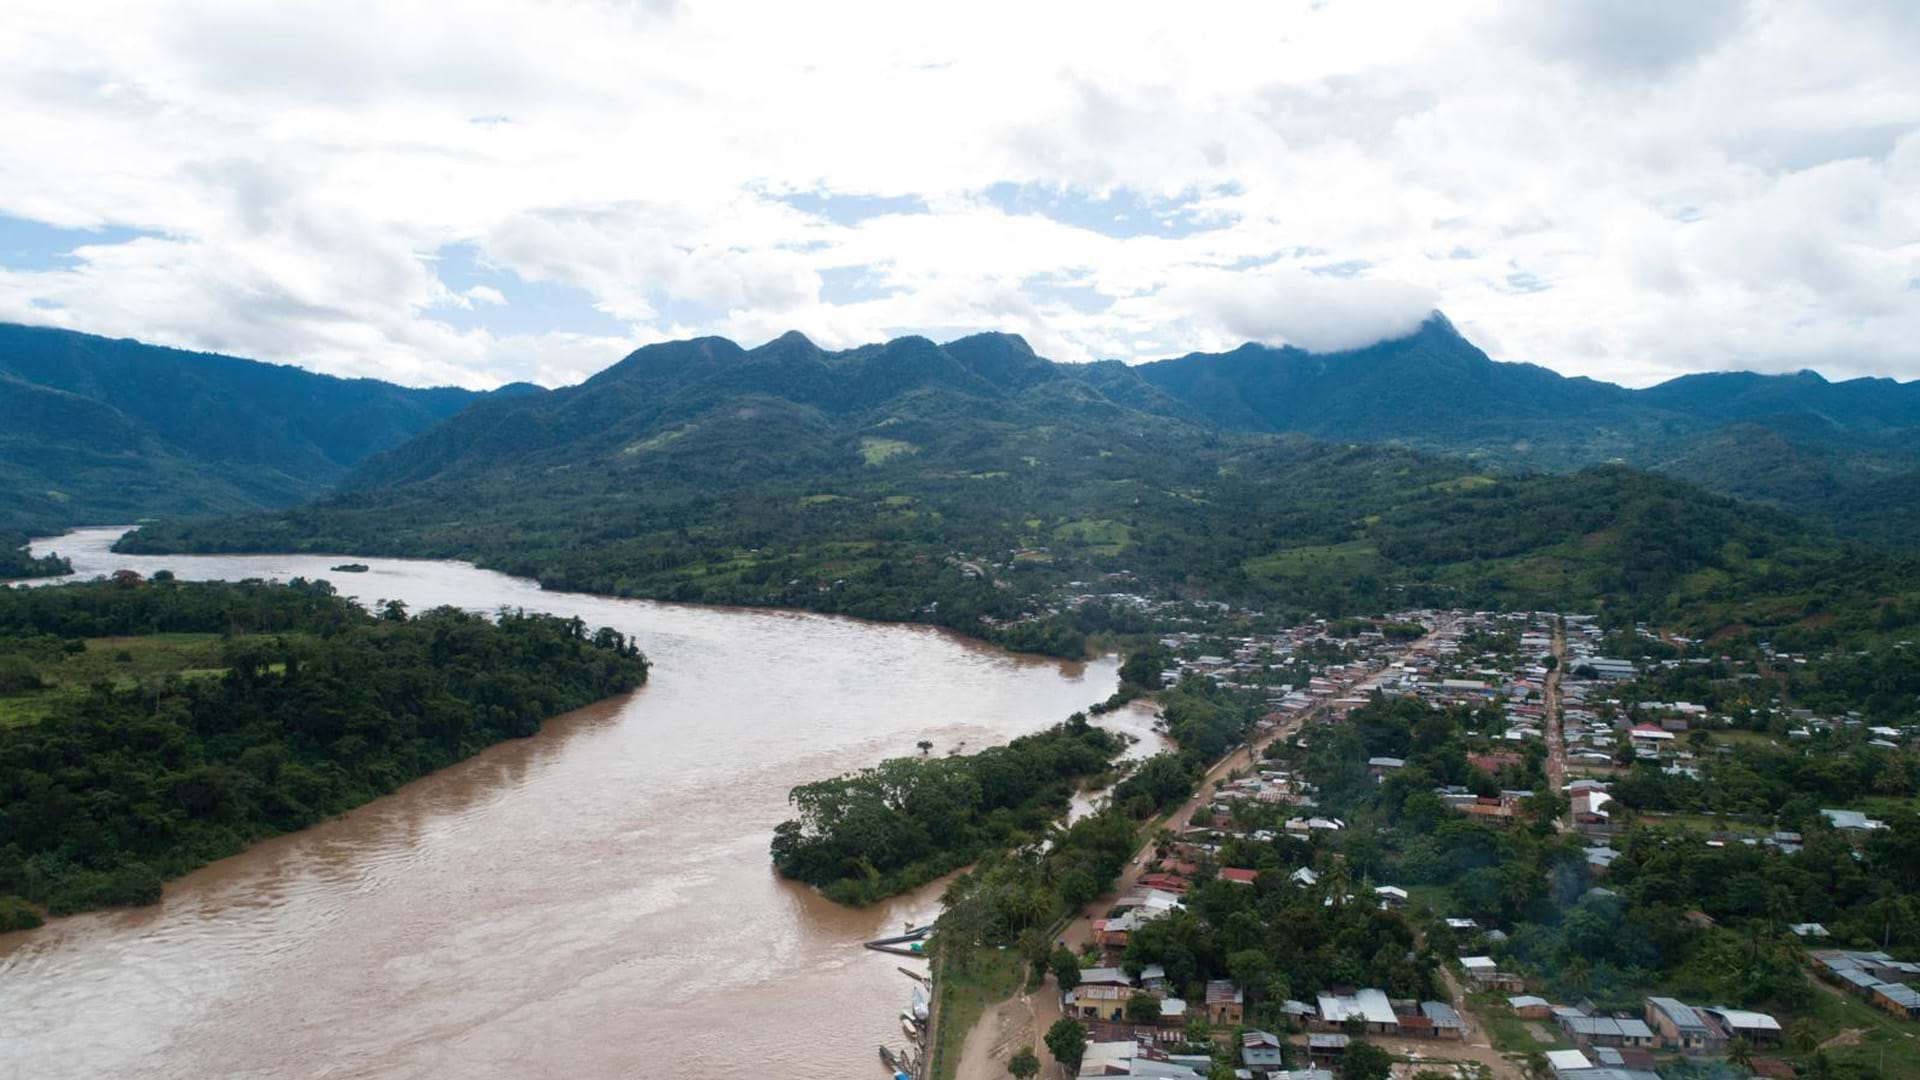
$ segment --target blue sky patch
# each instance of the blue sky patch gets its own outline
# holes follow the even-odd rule
[[[1546,280],[1531,272],[1516,269],[1506,275],[1505,282],[1507,291],[1519,293],[1534,293],[1546,291],[1552,287]]]
[[[120,226],[105,226],[93,229],[60,227],[22,218],[0,215],[0,267],[17,271],[42,271],[68,269],[78,265],[79,260],[70,253],[81,246],[119,244],[143,237],[157,236],[161,233]]]
[[[1036,214],[1071,226],[1122,239],[1145,236],[1178,238],[1225,227],[1235,220],[1233,216],[1199,205],[1203,197],[1199,192],[1187,192],[1175,197],[1151,195],[1120,187],[1103,196],[1075,189],[1037,184],[1002,182],[987,187],[981,194],[991,204],[1009,214]],[[1231,194],[1231,190],[1223,189],[1217,194]]]
[[[873,265],[827,267],[818,272],[821,282],[820,296],[823,302],[836,305],[883,299],[905,290],[887,285]]]
[[[1088,285],[1068,280],[1053,280],[1046,276],[1036,276],[1022,282],[1022,292],[1035,303],[1055,303],[1064,305],[1080,313],[1098,313],[1112,306],[1114,298]]]
[[[852,226],[869,219],[891,214],[924,214],[930,212],[928,204],[918,195],[885,196],[868,194],[848,194],[825,192],[804,192],[773,196],[777,200],[808,214],[824,218],[837,225]]]
[[[1356,278],[1372,266],[1371,262],[1362,260],[1347,260],[1310,266],[1306,268],[1309,272],[1317,275],[1341,278]]]
[[[626,324],[598,310],[586,290],[553,281],[528,282],[510,270],[487,265],[474,245],[458,244],[441,247],[428,264],[448,289],[459,294],[481,284],[500,291],[506,303],[494,304],[474,300],[471,309],[442,303],[430,312],[431,317],[460,330],[484,329],[498,336],[521,334],[536,335],[548,332],[624,336],[630,332]]]

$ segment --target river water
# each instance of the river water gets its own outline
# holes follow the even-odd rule
[[[363,558],[368,574],[329,573],[349,556],[116,556],[108,550],[121,529],[86,529],[33,547],[71,557],[79,576],[168,568],[184,579],[325,577],[360,600],[401,599],[415,611],[445,603],[487,612],[506,606],[573,616],[634,635],[655,665],[648,687],[549,722],[538,736],[501,745],[337,819],[263,844],[168,884],[160,905],[77,916],[0,938],[0,1076],[53,1080],[68,1077],[720,1077],[756,1072],[799,1078],[881,1076],[875,1045],[902,1043],[897,1017],[911,986],[895,965],[921,963],[862,950],[858,943],[936,914],[939,885],[859,912],[838,907],[772,874],[766,848],[791,786],[915,751],[916,741],[975,748],[1043,727],[1109,695],[1118,682],[1114,660],[1066,663],[1012,655],[938,630],[795,613],[673,605],[564,593],[460,563]],[[1130,708],[1107,718],[1108,725],[1151,738],[1147,711]]]

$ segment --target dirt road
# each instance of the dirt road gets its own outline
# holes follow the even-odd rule
[[[1566,752],[1561,695],[1561,683],[1565,659],[1564,627],[1556,618],[1552,643],[1552,654],[1556,662],[1546,678],[1544,700],[1546,716],[1546,736],[1548,753],[1545,765],[1549,789],[1557,796],[1564,791],[1566,783]],[[1556,825],[1563,830],[1572,826],[1572,813],[1570,804],[1565,819]]]
[[[1006,1062],[1021,1046],[1032,1046],[1041,1061],[1043,1076],[1057,1076],[1057,1069],[1042,1040],[1046,1031],[1062,1014],[1059,990],[1049,975],[1043,986],[1033,993],[1018,995],[986,1011],[966,1037],[955,1073],[956,1080],[1002,1080],[1007,1077]]]

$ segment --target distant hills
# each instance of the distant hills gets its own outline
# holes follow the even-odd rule
[[[371,379],[341,379],[291,367],[165,348],[56,329],[0,324],[0,519],[0,531],[46,532],[77,524],[126,522],[150,515],[181,516],[232,514],[292,504],[324,493],[369,454],[395,446],[484,396],[461,388],[411,389]]]
[[[940,410],[1045,426],[1051,411],[1138,414],[1199,431],[1299,434],[1339,442],[1383,442],[1467,457],[1485,468],[1563,471],[1612,462],[1667,473],[1743,499],[1771,503],[1828,522],[1843,534],[1907,543],[1920,516],[1920,383],[1867,378],[1832,383],[1811,372],[1776,376],[1741,373],[1690,375],[1642,391],[1489,358],[1436,313],[1414,335],[1335,355],[1249,345],[1226,354],[1197,354],[1136,366],[1055,364],[1039,357],[1016,335],[980,334],[941,345],[916,337],[835,353],[821,350],[796,333],[749,351],[718,337],[642,348],[581,386],[541,401],[489,406],[417,444],[371,462],[348,483],[359,489],[464,474],[496,464],[501,454],[537,454],[567,446],[591,453],[603,442],[639,443],[656,434],[674,440],[697,431],[655,431],[735,398],[754,399],[764,425],[813,425],[903,399],[896,421],[939,418]],[[709,422],[694,447],[726,425]]]
[[[539,395],[488,399],[355,467],[332,497],[272,514],[144,529],[125,543],[137,551],[305,550],[469,558],[558,587],[667,599],[776,605],[943,623],[976,632],[1032,611],[1033,598],[1063,588],[1160,590],[1281,610],[1368,611],[1404,600],[1598,607],[1639,617],[1784,626],[1834,607],[1849,607],[1848,625],[1920,616],[1887,563],[1856,558],[1824,528],[1621,465],[1551,473],[1658,436],[1673,448],[1776,415],[1780,410],[1707,414],[1616,387],[1488,359],[1437,318],[1412,337],[1336,357],[1255,348],[1146,366],[1052,364],[1015,335],[979,334],[940,345],[916,336],[845,351],[824,351],[797,333],[750,350],[715,337],[645,346],[583,384]],[[1099,629],[1076,616],[992,631],[1021,646],[1073,653],[1075,634]],[[1804,436],[1785,425],[1762,428],[1784,443]],[[1838,428],[1861,439],[1874,430],[1860,420]]]
[[[736,398],[759,411],[758,432],[819,428],[901,399],[893,420],[937,423],[943,412],[1046,427],[1051,412],[1135,414],[1191,432],[1298,434],[1340,442],[1383,442],[1467,457],[1487,469],[1565,471],[1610,462],[1663,472],[1742,499],[1770,503],[1829,522],[1842,534],[1909,543],[1920,513],[1920,382],[1743,373],[1688,375],[1642,391],[1489,358],[1436,313],[1412,335],[1332,355],[1254,345],[1144,364],[1056,364],[1037,356],[1015,335],[980,334],[939,345],[919,337],[831,353],[792,333],[751,351],[718,337],[648,346],[576,387],[551,394],[523,384],[487,395],[449,388],[421,390],[58,330],[0,325],[0,411],[18,419],[0,430],[0,527],[30,530],[148,516],[206,516],[291,505],[345,484],[359,490],[483,472],[519,455],[585,452],[694,435],[698,447],[730,426],[722,417],[685,430],[671,429]],[[458,413],[460,422],[408,442]],[[942,446],[951,439],[934,430],[921,441]]]
[[[1914,510],[1889,498],[1920,492],[1920,383],[1865,378],[1833,383],[1812,372],[1772,376],[1744,372],[1690,375],[1639,391],[1530,365],[1492,361],[1437,314],[1410,336],[1343,353],[1319,354],[1249,345],[1227,354],[1197,354],[1133,367],[1140,378],[1179,402],[1204,424],[1242,430],[1298,433],[1344,441],[1387,441],[1441,452],[1465,454],[1494,466],[1562,470],[1611,461],[1661,471],[1743,498],[1770,502],[1827,519],[1843,532],[1892,540],[1911,538]]]
[[[52,331],[0,328],[0,387],[9,412],[32,418],[0,438],[1,524],[166,518],[123,542],[142,552],[297,550],[466,558],[563,588],[681,600],[774,605],[943,623],[1026,647],[1072,654],[1100,621],[1077,615],[1027,621],[1036,599],[1066,589],[1146,589],[1288,611],[1369,611],[1404,601],[1579,606],[1691,625],[1896,630],[1920,619],[1920,571],[1910,556],[1850,547],[1845,536],[1901,538],[1916,512],[1916,384],[1712,374],[1638,391],[1489,359],[1436,315],[1411,336],[1329,356],[1258,346],[1143,365],[1050,363],[1015,335],[984,333],[941,344],[919,337],[830,352],[794,332],[752,350],[712,337],[645,346],[576,387],[483,395],[402,388]],[[1837,527],[1704,492],[1695,482],[1831,521]]]

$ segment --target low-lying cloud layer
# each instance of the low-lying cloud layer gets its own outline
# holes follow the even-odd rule
[[[1195,5],[841,5],[478,1],[467,5],[139,3],[80,17],[58,6],[21,7],[0,27],[0,97],[10,144],[0,163],[0,316],[412,382],[575,381],[645,341],[716,332],[753,344],[795,327],[834,347],[914,332],[1017,331],[1056,359],[1144,359],[1255,340],[1337,350],[1406,331],[1435,306],[1495,355],[1637,384],[1700,368],[1819,369],[1833,375],[1920,373],[1920,18],[1898,0],[1807,4],[1762,0],[1415,3],[1321,0]]]

